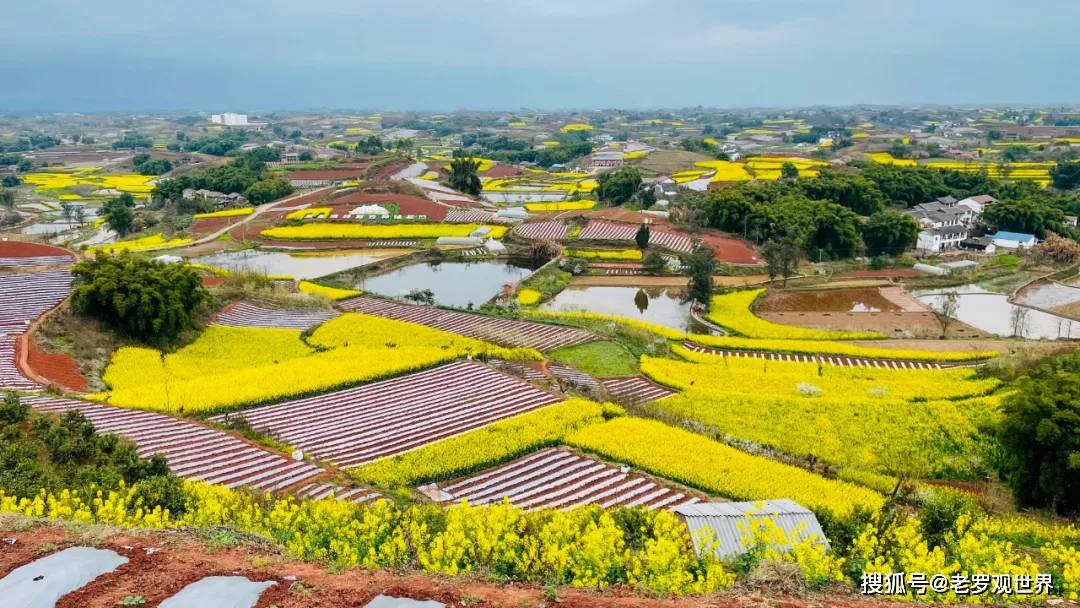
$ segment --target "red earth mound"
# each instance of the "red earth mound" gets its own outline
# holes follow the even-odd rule
[[[26,257],[55,256],[70,255],[68,251],[59,247],[37,243],[6,240],[8,241],[0,241],[0,257]]]
[[[41,376],[67,390],[77,392],[85,392],[88,388],[88,381],[80,372],[74,359],[65,353],[59,352],[47,352],[41,348],[33,338],[28,338],[27,363],[31,370],[38,375]]]

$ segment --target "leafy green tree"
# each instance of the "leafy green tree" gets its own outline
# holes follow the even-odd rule
[[[783,277],[783,287],[786,287],[788,278],[794,274],[797,268],[802,246],[798,236],[792,232],[767,240],[760,249],[761,254],[765,261],[770,280],[775,280],[777,276]]]
[[[690,278],[686,297],[687,301],[694,301],[709,306],[713,292],[713,282],[712,277],[715,271],[715,261],[714,252],[707,247],[701,246],[685,258],[685,265]]]
[[[784,162],[781,167],[781,179],[795,179],[799,177],[799,171],[797,167],[793,163],[789,162]]]
[[[643,251],[648,248],[650,237],[650,230],[647,223],[642,223],[635,234],[635,241],[638,248]]]
[[[1072,160],[1059,160],[1055,166],[1050,171],[1052,182],[1055,188],[1063,190],[1068,190],[1076,188],[1080,185],[1080,161]]]
[[[918,236],[919,228],[918,224],[912,216],[891,210],[886,210],[873,214],[861,227],[861,236],[867,250],[867,254],[871,256],[897,256],[914,246]]]
[[[599,200],[616,205],[621,205],[632,200],[642,187],[642,176],[636,167],[625,166],[617,170],[601,174],[598,178],[598,185],[595,192]]]
[[[357,142],[356,147],[356,153],[363,155],[374,155],[379,154],[385,149],[382,142],[376,135],[371,135]]]
[[[14,188],[20,185],[21,181],[19,177],[15,175],[5,175],[1,181],[0,179],[0,184],[4,187],[10,188]]]
[[[285,197],[292,193],[293,189],[289,181],[282,178],[272,178],[258,181],[251,185],[245,192],[245,197],[251,202],[256,205],[262,204]]]
[[[477,173],[481,162],[467,157],[458,157],[451,160],[448,182],[451,187],[461,192],[474,196],[479,195],[481,191],[481,183]]]
[[[0,190],[0,205],[9,209],[14,209],[15,203],[15,194],[14,190],[4,188]]]
[[[816,177],[799,180],[798,187],[808,198],[829,201],[842,205],[860,215],[869,216],[885,207],[889,202],[874,182],[861,175],[846,174],[835,171],[823,171]]]
[[[1017,381],[1016,392],[1006,398],[1002,406],[1003,416],[998,435],[1005,454],[1002,472],[1019,504],[1025,507],[1048,507],[1063,515],[1080,512],[1080,353],[1074,352],[1045,360]]]
[[[163,264],[125,254],[118,256],[100,255],[91,260],[81,262],[72,269],[76,282],[71,300],[76,310],[99,320],[133,338],[152,344],[167,344],[173,342],[181,332],[193,326],[195,316],[209,300],[209,295],[203,287],[197,273],[185,264]]]
[[[1064,231],[1064,212],[1044,201],[1032,198],[1013,200],[1001,201],[987,207],[980,218],[983,222],[1000,230],[1034,234],[1042,239],[1048,231],[1060,233]]]
[[[103,217],[110,228],[122,237],[127,235],[133,229],[135,216],[132,207],[116,202],[119,199],[114,199],[103,207]]]

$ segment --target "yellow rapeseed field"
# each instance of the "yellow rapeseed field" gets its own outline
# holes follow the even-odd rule
[[[180,238],[166,239],[163,234],[158,233],[148,236],[99,246],[88,249],[89,252],[94,253],[102,252],[111,253],[117,253],[125,251],[139,251],[151,249],[163,249],[179,247],[193,242],[191,238]]]
[[[250,215],[254,212],[254,207],[243,207],[245,208],[229,209],[204,213],[198,213],[194,215],[195,219],[227,217],[234,217]]]
[[[757,298],[764,293],[765,289],[756,289],[733,292],[713,297],[707,318],[711,321],[743,336],[757,338],[818,340],[869,339],[885,337],[881,334],[872,332],[852,332],[810,329],[779,324],[764,320],[753,314],[750,307]]]
[[[340,223],[309,223],[298,226],[279,226],[264,230],[260,233],[268,238],[287,240],[376,239],[398,239],[409,238],[432,239],[440,237],[465,237],[483,225],[476,224],[433,224],[429,223],[401,224],[362,224]],[[486,226],[491,229],[486,236],[498,239],[505,235],[507,226]]]
[[[298,283],[297,287],[300,292],[316,295],[328,298],[332,300],[340,300],[360,295],[364,292],[357,290],[339,288],[321,285],[310,281],[302,281]]]
[[[586,210],[591,209],[596,206],[596,201],[587,199],[582,200],[551,202],[528,203],[524,204],[527,210],[534,213],[555,211],[578,210]]]
[[[210,326],[192,343],[169,355],[152,348],[123,347],[117,351],[102,377],[111,390],[94,396],[115,405],[184,414],[212,411],[312,393],[408,372],[471,355],[516,360],[541,358],[538,352],[528,349],[509,349],[410,323],[350,312],[318,327],[304,344],[297,330]]]

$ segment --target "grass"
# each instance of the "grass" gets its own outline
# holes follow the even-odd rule
[[[569,283],[572,276],[570,273],[562,270],[553,264],[535,273],[519,285],[519,289],[530,289],[540,293],[540,297],[539,301],[545,301],[553,297],[563,290]]]
[[[600,378],[622,377],[638,374],[638,361],[636,356],[622,344],[612,341],[601,341],[561,348],[551,352],[549,356],[556,361],[560,362]]]

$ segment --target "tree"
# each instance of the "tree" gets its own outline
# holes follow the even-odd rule
[[[781,167],[781,179],[795,179],[799,177],[799,169],[793,163],[789,162],[784,162]]]
[[[245,198],[257,206],[287,196],[293,192],[290,182],[282,178],[273,178],[258,181],[251,185],[245,192]]]
[[[459,157],[451,160],[448,182],[451,187],[464,193],[474,196],[478,195],[481,191],[481,183],[477,173],[481,162],[467,157]]]
[[[685,263],[690,279],[686,297],[687,301],[692,301],[700,303],[706,306],[710,303],[713,292],[713,282],[712,277],[715,270],[715,263],[714,252],[707,247],[702,246],[686,257]]]
[[[1059,160],[1055,166],[1050,172],[1053,187],[1063,190],[1067,190],[1080,187],[1080,161],[1071,160]]]
[[[802,245],[795,234],[786,234],[768,240],[763,244],[760,250],[766,264],[768,273],[771,281],[780,275],[783,279],[783,286],[786,287],[788,278],[794,274],[797,268]]]
[[[130,232],[134,224],[134,213],[133,209],[135,204],[133,196],[129,193],[124,192],[119,196],[106,202],[102,209],[102,215],[109,227],[119,235],[124,236]]]
[[[195,270],[185,264],[164,264],[125,254],[116,257],[101,253],[95,259],[81,262],[74,267],[75,287],[72,294],[72,304],[78,312],[91,316],[127,335],[147,343],[162,345],[172,343],[182,331],[192,327],[195,315],[210,299]]]
[[[642,223],[635,234],[635,241],[638,248],[643,251],[647,249],[649,245],[650,235],[650,230],[647,223]]]
[[[598,185],[595,192],[599,200],[616,205],[621,205],[633,199],[640,189],[642,184],[642,175],[635,167],[624,167],[617,170],[601,174],[598,178]]]
[[[103,215],[108,226],[120,236],[122,237],[128,234],[131,230],[134,224],[134,213],[131,207],[121,204],[106,204],[103,208]]]
[[[955,290],[951,290],[941,295],[941,300],[931,307],[942,328],[941,339],[945,339],[948,329],[955,320],[959,305],[959,295]]]
[[[20,178],[14,175],[5,175],[0,183],[3,187],[12,188],[18,187],[21,183]]]
[[[62,202],[60,206],[61,206],[61,213],[66,222],[70,223],[73,219],[74,215],[74,211],[75,205],[69,202]]]
[[[1080,353],[1075,352],[1045,360],[1016,382],[1016,391],[1004,400],[1002,407],[1003,416],[998,435],[1005,456],[1001,469],[1002,476],[1010,486],[1018,503],[1025,507],[1049,507],[1062,514],[1072,514],[1080,511]]]
[[[0,205],[1,205],[9,209],[14,209],[15,203],[15,194],[14,190],[3,188],[5,189],[0,189]]]
[[[1025,198],[998,202],[987,207],[980,218],[983,222],[1000,230],[1012,231],[1033,234],[1041,238],[1045,237],[1047,230],[1060,233],[1064,230],[1064,213],[1059,209],[1041,200],[1033,198]]]
[[[307,150],[304,150],[299,153],[297,157],[299,161],[305,162],[314,161],[314,156],[312,152]]]
[[[376,135],[371,135],[357,142],[356,147],[357,154],[366,155],[375,155],[381,153],[384,148],[382,141]]]
[[[900,255],[912,247],[917,240],[919,229],[918,223],[910,215],[890,210],[874,213],[861,227],[861,235],[869,256],[896,256]]]
[[[434,292],[430,289],[421,289],[418,288],[410,290],[404,297],[406,299],[413,302],[421,304],[434,305],[436,300]]]

